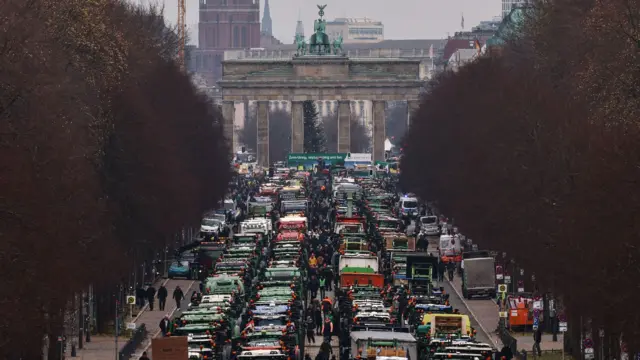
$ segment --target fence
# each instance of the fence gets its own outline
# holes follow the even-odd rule
[[[148,333],[145,324],[143,324],[137,328],[133,332],[131,337],[119,353],[119,360],[129,360],[131,357],[142,343],[147,336]]]

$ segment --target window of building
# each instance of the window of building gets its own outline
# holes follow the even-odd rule
[[[245,26],[243,26],[241,32],[241,40],[242,38],[241,45],[244,48],[248,47],[248,38],[247,27]]]
[[[378,35],[382,35],[384,29],[380,28],[366,28],[356,27],[352,27],[350,28],[349,29],[349,34],[354,35],[366,35],[371,36]]]
[[[238,26],[235,26],[233,29],[233,42],[232,47],[234,47],[235,48],[240,46],[240,30]]]

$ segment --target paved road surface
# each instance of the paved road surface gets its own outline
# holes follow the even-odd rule
[[[455,308],[459,308],[461,312],[469,315],[473,327],[478,331],[477,336],[478,340],[484,342],[488,343],[498,348],[502,348],[502,343],[496,333],[499,317],[498,308],[495,302],[490,299],[463,299],[461,295],[461,278],[456,274],[454,278],[453,282],[445,281],[445,289],[449,292],[451,305]]]
[[[305,335],[305,354],[309,354],[312,359],[316,359],[315,358],[318,353],[320,349],[320,345],[321,345],[323,341],[323,337],[316,335],[315,338],[315,343],[308,343]],[[339,343],[338,336],[333,336],[332,339],[331,344],[333,351],[333,355],[334,353],[338,359],[339,357]],[[334,291],[326,291],[326,296],[333,300],[335,305],[335,296]]]
[[[460,287],[454,290],[455,283],[460,281],[460,277],[456,276],[453,284],[448,281],[445,275],[445,281],[440,284],[449,295],[449,300],[450,304],[454,309],[458,309],[461,313],[469,316],[471,322],[471,326],[477,330],[476,339],[481,342],[487,343],[496,347],[501,344],[493,332],[496,327],[494,326],[489,328],[485,327],[480,315],[468,307],[467,302],[461,298]],[[429,243],[428,249],[427,251],[435,255],[438,254],[438,247],[439,237],[428,237]],[[494,308],[497,308],[497,304],[493,303]],[[497,310],[494,315],[498,316]]]
[[[148,356],[151,357],[151,339],[160,336],[159,324],[165,314],[169,314],[172,318],[180,316],[181,311],[176,308],[175,301],[167,299],[165,311],[159,311],[156,306],[155,311],[146,311],[141,315],[137,324],[145,323],[149,334],[147,338],[143,343],[139,351],[135,353],[132,359],[136,359],[140,357],[143,351],[147,351]],[[180,286],[185,295],[186,299],[182,301],[181,310],[186,310],[192,291],[198,291],[199,281],[190,280],[172,279],[167,282],[166,286],[170,298],[176,286]]]

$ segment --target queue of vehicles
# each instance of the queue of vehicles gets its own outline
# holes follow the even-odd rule
[[[434,284],[439,258],[426,252],[426,243],[419,247],[417,237],[401,231],[404,221],[423,220],[419,215],[418,199],[412,196],[404,196],[399,199],[380,184],[390,180],[373,169],[366,177],[355,171],[346,173],[337,166],[332,171],[333,197],[336,201],[336,215],[334,219],[334,232],[340,236],[340,252],[334,264],[337,275],[337,305],[340,318],[341,348],[340,356],[342,360],[363,358],[380,360],[399,359],[488,359],[495,351],[491,346],[474,340],[475,332],[467,315],[456,313],[448,302],[448,294]],[[428,226],[420,227],[432,235],[439,234],[440,228],[438,224],[437,232]],[[429,217],[424,220],[425,225],[438,223]]]
[[[418,199],[408,195],[400,198],[387,188],[392,179],[387,173],[374,168],[348,170],[339,166],[308,172],[278,166],[267,177],[242,170],[239,182],[251,179],[259,183],[259,192],[247,200],[247,212],[240,215],[233,206],[204,215],[201,229],[202,240],[186,259],[178,260],[176,270],[169,275],[202,279],[202,294],[191,301],[186,312],[172,322],[171,335],[188,336],[190,359],[256,359],[301,360],[304,355],[304,326],[302,322],[307,291],[305,234],[309,226],[309,191],[325,190],[336,203],[331,220],[333,232],[340,237],[339,251],[332,261],[336,275],[336,325],[340,335],[340,360],[369,358],[378,360],[443,359],[487,359],[494,351],[491,346],[475,341],[469,317],[458,313],[448,304],[448,294],[436,285],[438,261],[457,262],[467,261],[466,294],[471,296],[488,291],[487,263],[482,257],[464,258],[457,234],[441,233],[447,226],[436,216],[420,216]],[[425,236],[440,235],[440,250],[436,257],[427,253]],[[401,231],[406,221],[418,221],[418,236]]]

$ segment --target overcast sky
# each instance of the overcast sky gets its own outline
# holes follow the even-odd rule
[[[489,20],[501,14],[501,0],[269,0],[273,25],[274,36],[280,40],[287,43],[293,39],[299,14],[305,28],[305,35],[309,36],[313,31],[313,20],[317,18],[317,4],[326,5],[325,18],[331,20],[337,17],[366,17],[383,22],[385,39],[438,39],[461,30],[461,15],[464,14],[464,28],[468,30],[483,20]],[[197,41],[197,29],[199,0],[187,0],[187,22],[193,44]],[[175,25],[177,14],[177,0],[131,0],[134,2],[146,4],[150,2],[158,2],[165,5],[165,16],[168,22]],[[265,0],[261,0],[261,12],[264,7]]]

